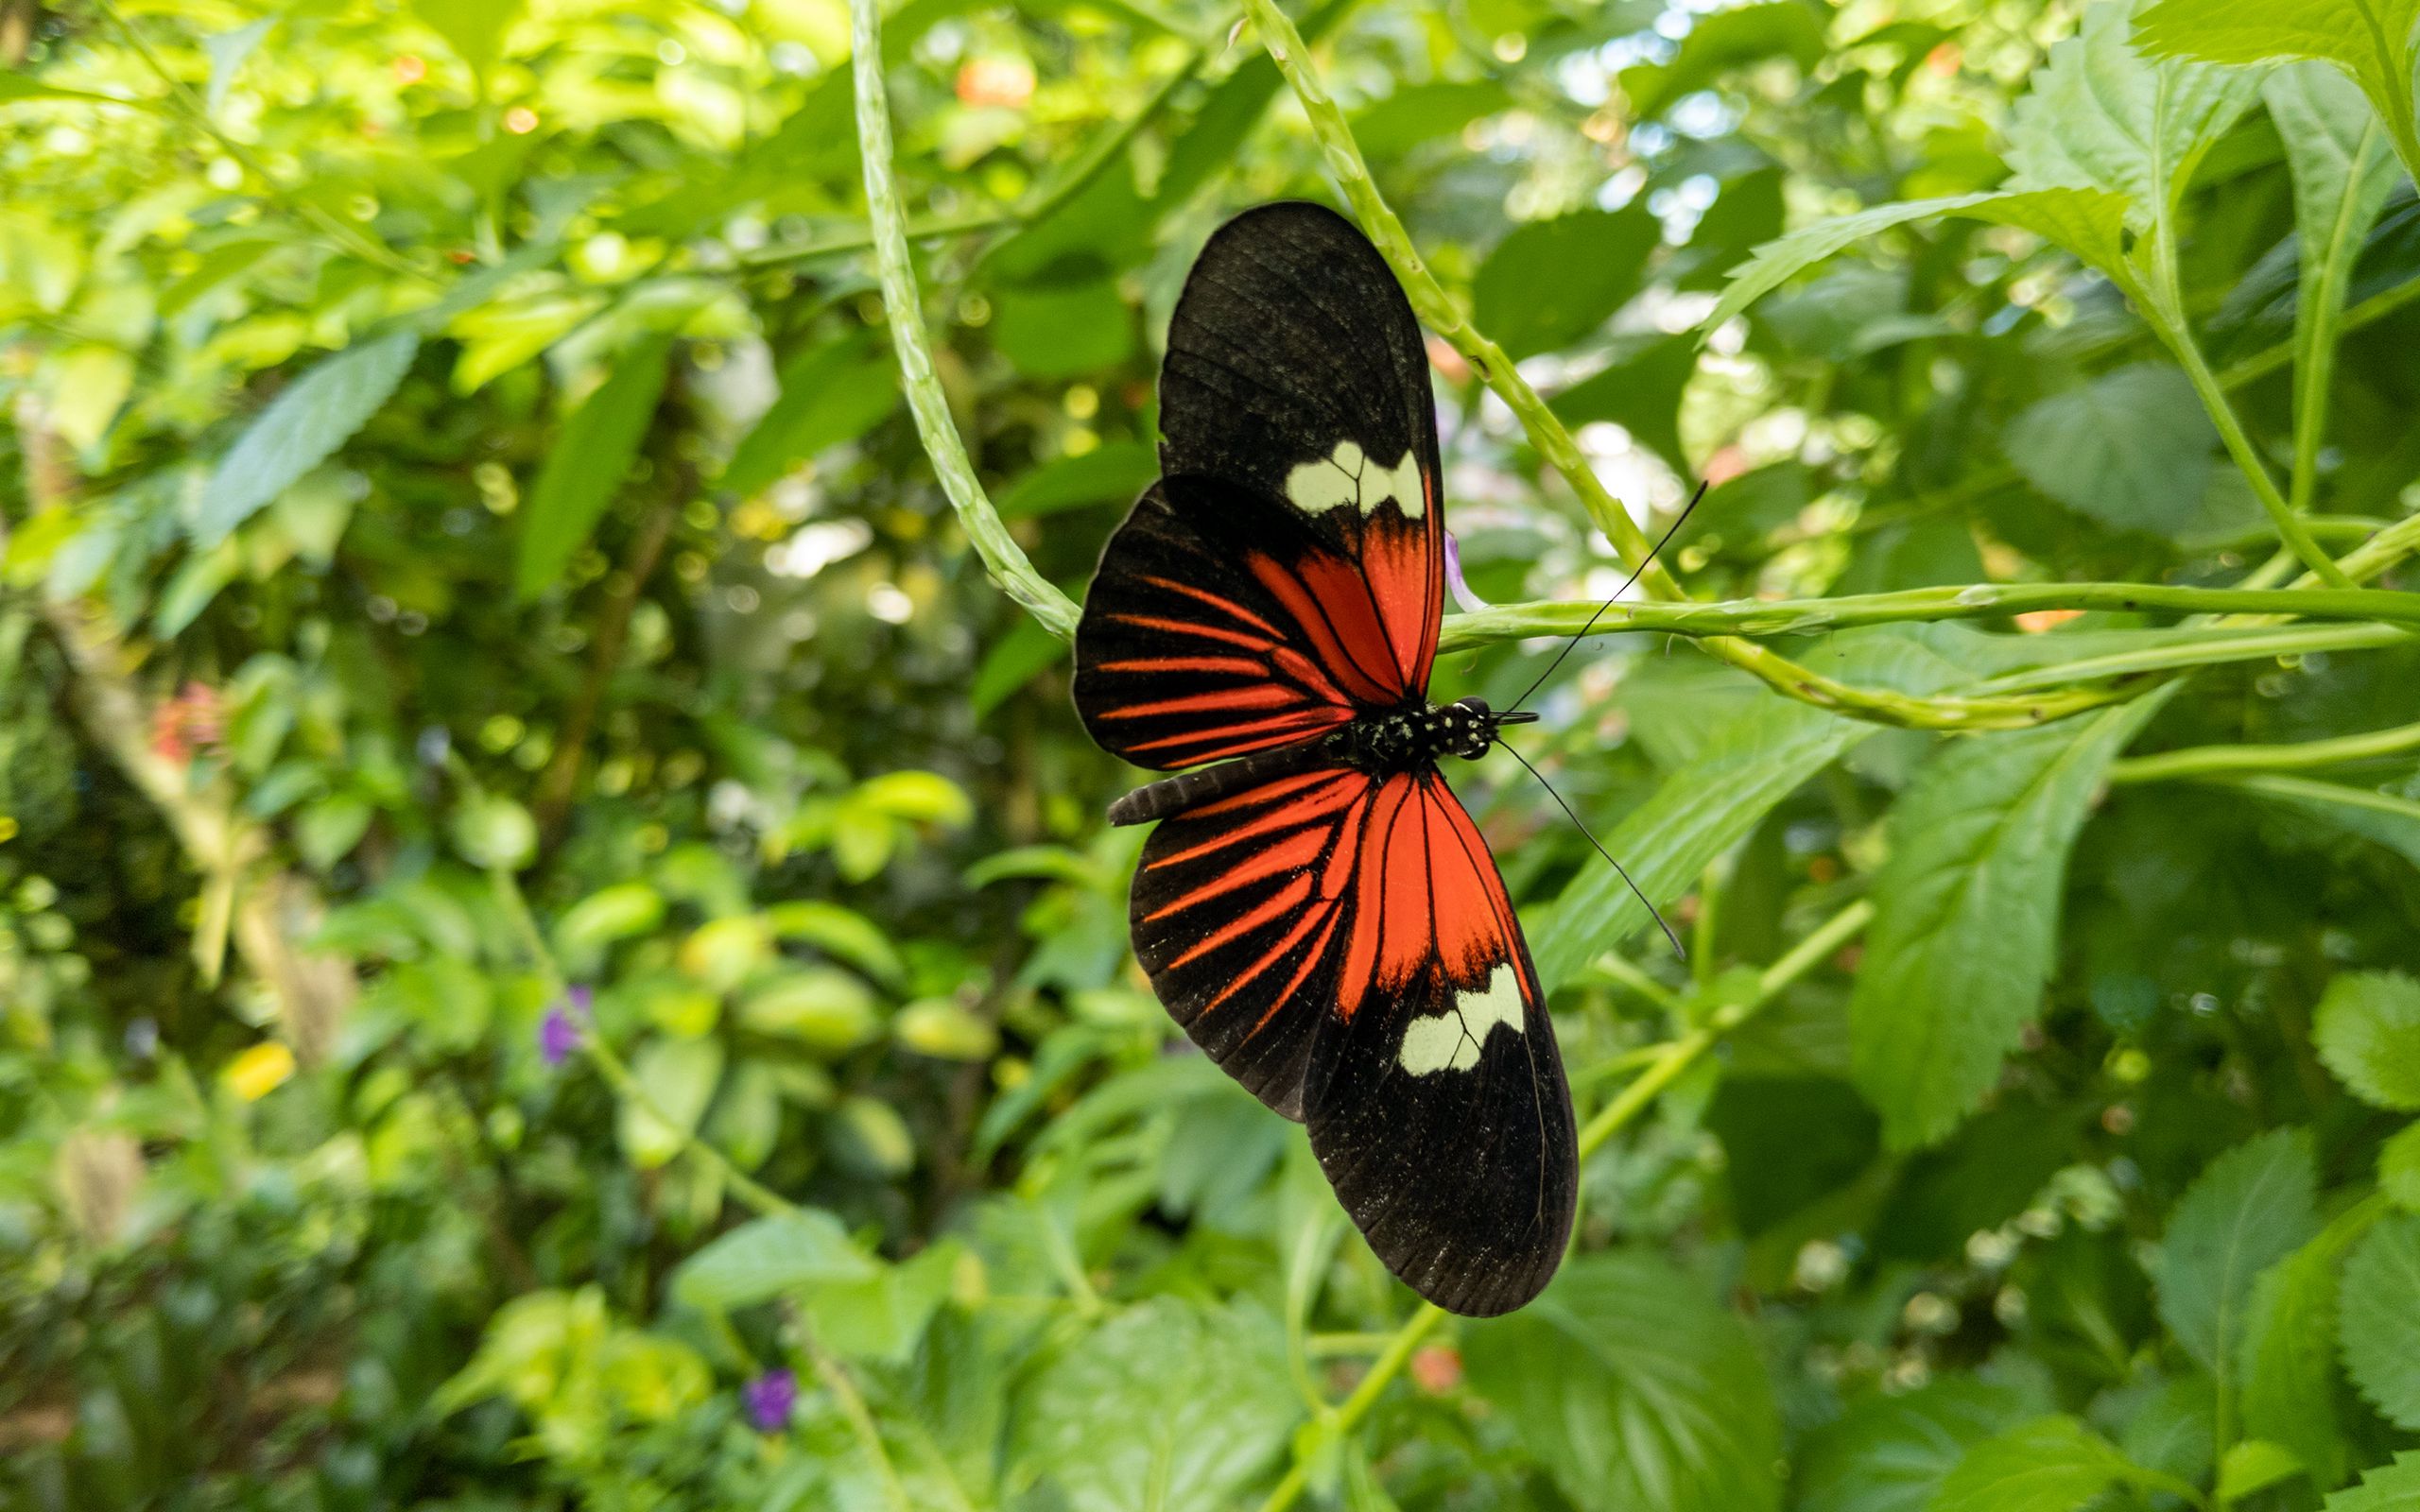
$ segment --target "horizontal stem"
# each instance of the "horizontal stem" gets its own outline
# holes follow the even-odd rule
[[[1948,586],[1824,599],[1665,603],[1625,602],[1607,610],[1591,601],[1540,601],[1447,616],[1440,639],[1441,653],[1534,636],[1571,636],[1602,610],[1590,634],[1636,632],[1757,637],[1824,632],[1878,624],[1971,619],[2059,610],[2270,614],[2326,619],[2385,621],[2420,626],[2420,594],[2377,590],[2242,590],[2115,582]]]
[[[2388,815],[2406,819],[2420,820],[2420,800],[2371,789],[2288,776],[2256,774],[2253,775],[2208,775],[2189,779],[2211,785],[2224,786],[2281,799],[2329,803]]]
[[[1979,685],[1980,693],[2006,696],[2032,689],[2063,688],[2068,684],[2241,661],[2405,644],[2411,636],[2394,625],[2365,624],[2286,627],[2203,628],[2185,630],[2136,649],[2063,662],[1993,679]]]
[[[2296,770],[2342,765],[2420,750],[2420,722],[2367,733],[2299,743],[2192,747],[2118,761],[2110,767],[2109,780],[2114,783],[2140,782],[2231,774]]]

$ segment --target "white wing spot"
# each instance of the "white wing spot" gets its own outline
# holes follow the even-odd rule
[[[1425,495],[1416,456],[1409,449],[1391,469],[1374,465],[1357,442],[1347,439],[1339,441],[1329,458],[1299,464],[1289,471],[1286,484],[1287,495],[1298,507],[1314,514],[1349,505],[1358,508],[1366,517],[1392,499],[1406,517],[1419,517],[1425,510]]]
[[[1484,1043],[1496,1025],[1502,1024],[1517,1035],[1524,1030],[1524,1011],[1516,971],[1511,963],[1498,964],[1483,989],[1459,993],[1455,1011],[1416,1018],[1408,1024],[1399,1050],[1398,1060],[1405,1071],[1419,1077],[1443,1070],[1467,1071],[1478,1065]]]

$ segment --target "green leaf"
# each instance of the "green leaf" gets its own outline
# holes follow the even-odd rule
[[[1972,1447],[2033,1417],[2045,1406],[2013,1386],[1958,1375],[1899,1397],[1873,1396],[1859,1402],[1839,1420],[1810,1434],[1792,1480],[1799,1512],[1927,1512],[1942,1482]]]
[[[955,1269],[964,1250],[956,1240],[943,1239],[898,1264],[878,1264],[872,1275],[858,1279],[818,1281],[804,1288],[808,1321],[820,1342],[848,1359],[896,1366],[905,1364],[951,1290]]]
[[[1639,889],[1661,905],[1693,885],[1708,863],[1742,838],[1770,810],[1834,760],[1877,731],[1871,723],[1839,717],[1794,701],[1760,699],[1718,730],[1704,747],[1606,837],[1608,850],[1621,859]],[[1569,981],[1596,956],[1648,922],[1648,912],[1611,868],[1583,868],[1530,937],[1536,963],[1548,990]],[[1806,659],[1808,665],[1850,681],[1918,695],[1937,692],[1967,679],[1966,670],[1951,659],[1957,640],[1932,631],[1892,630],[1846,632]]]
[[[2287,155],[2293,181],[2299,260],[2295,327],[2295,412],[2299,420],[2313,403],[2314,386],[2324,384],[2332,362],[2336,328],[2356,262],[2398,177],[2398,165],[2377,117],[2361,95],[2341,74],[2313,61],[2275,69],[2263,82],[2263,94]]]
[[[720,1041],[709,1039],[657,1038],[645,1045],[632,1059],[631,1070],[648,1105],[643,1108],[637,1099],[624,1099],[619,1106],[618,1130],[623,1148],[633,1165],[644,1171],[662,1167],[681,1152],[694,1133],[721,1076],[725,1055]]]
[[[1473,283],[1474,319],[1514,359],[1558,350],[1594,332],[1637,291],[1647,257],[1660,244],[1661,223],[1641,202],[1615,212],[1588,210],[1516,227],[1489,255]]]
[[[1776,56],[1789,58],[1803,70],[1811,68],[1824,54],[1824,24],[1821,11],[1791,0],[1778,0],[1699,16],[1670,63],[1640,65],[1624,70],[1619,78],[1636,119],[1651,119],[1685,95],[1711,87],[1726,72]]]
[[[523,0],[412,0],[411,9],[442,39],[458,57],[484,77],[503,57],[503,36],[524,9]]]
[[[862,1281],[875,1276],[880,1263],[855,1246],[838,1217],[821,1210],[804,1210],[756,1219],[718,1237],[683,1262],[672,1277],[672,1295],[685,1306],[729,1310],[753,1305],[812,1283]]]
[[[870,332],[804,350],[784,365],[779,376],[780,396],[738,443],[719,481],[721,487],[745,496],[760,492],[802,462],[835,445],[858,438],[898,406],[901,395],[895,369]]]
[[[1103,503],[1132,504],[1160,473],[1156,448],[1142,440],[1114,440],[1080,456],[1063,456],[1028,472],[997,497],[997,509],[1003,520],[1033,518]]]
[[[290,385],[256,418],[220,461],[202,493],[193,532],[196,543],[205,549],[216,544],[339,448],[388,401],[409,369],[419,347],[417,334],[402,331],[347,348],[326,359]]]
[[[2420,1215],[2403,1213],[2380,1222],[2349,1256],[2342,1277],[2341,1334],[2345,1368],[2357,1387],[2383,1417],[2406,1430],[2420,1430]]]
[[[1012,1435],[1014,1459],[1055,1490],[1071,1512],[1226,1512],[1283,1450],[1303,1409],[1288,1381],[1281,1330],[1267,1314],[1247,1307],[1215,1309],[1164,1296],[1117,1314],[1044,1367],[1021,1399]]]
[[[2168,362],[2147,362],[2115,369],[2080,387],[2048,396],[2014,418],[2003,438],[2003,447],[2020,472],[2046,495],[2113,528],[2171,535],[2198,522],[2209,479],[2217,435],[2183,369]]]
[[[205,96],[205,112],[214,118],[220,113],[227,94],[246,63],[279,20],[273,15],[228,31],[215,33],[203,38],[203,46],[212,62]]]
[[[1503,84],[1492,78],[1462,82],[1442,81],[1403,87],[1350,118],[1355,139],[1369,159],[1392,158],[1435,137],[1458,133],[1474,121],[1511,109],[1514,101]]]
[[[775,905],[765,912],[765,922],[776,938],[809,945],[851,965],[887,986],[897,986],[905,976],[905,966],[887,934],[871,919],[839,904],[812,900],[803,900]]]
[[[2420,1512],[2420,1450],[2399,1454],[2392,1464],[2366,1471],[2360,1486],[2337,1492],[2326,1500],[2324,1512]]]
[[[2193,58],[2209,63],[2247,65],[2291,58],[2315,60],[2334,64],[2351,77],[2407,144],[2412,129],[2412,30],[2420,16],[2420,0],[2293,0],[2286,5],[2268,0],[2162,0],[2143,11],[2136,21],[2136,44],[2152,56]]]
[[[113,95],[61,86],[50,85],[14,69],[0,71],[0,105],[26,100],[72,100],[110,104],[139,110],[155,110],[160,108],[152,102],[138,98],[123,98]]]
[[[2330,982],[2315,1015],[2313,1037],[2321,1058],[2359,1096],[2377,1107],[2420,1112],[2420,982],[2398,971],[2342,973]]]
[[[2294,1452],[2281,1444],[2262,1439],[2247,1439],[2232,1446],[2221,1458],[2215,1491],[2221,1503],[2230,1503],[2304,1472],[2305,1466]]]
[[[1992,1089],[2003,1059],[2037,1012],[2053,958],[2067,855],[2109,765],[2161,701],[2154,696],[2070,724],[1963,738],[1927,763],[1890,813],[1890,853],[1874,885],[1875,918],[1850,1005],[1855,1080],[1883,1115],[1886,1143],[1902,1149],[1928,1143],[1947,1133]]]
[[[1066,285],[1002,288],[995,293],[991,334],[994,344],[1024,375],[1037,379],[1062,379],[1093,373],[1127,361],[1137,350],[1134,317],[1113,282],[1104,280]]]
[[[2378,1159],[2378,1180],[2381,1191],[2395,1204],[2408,1211],[2420,1212],[2420,1123],[2414,1123],[2388,1139],[2381,1146]]]
[[[1617,353],[1605,369],[1556,394],[1548,406],[1570,428],[1599,421],[1620,424],[1637,441],[1651,448],[1675,468],[1685,470],[1686,463],[1678,431],[1678,416],[1685,387],[1697,369],[1700,345],[1691,336],[1681,335],[1662,338],[1636,350]]]
[[[2189,1355],[2217,1373],[2239,1359],[2256,1277],[2304,1245],[2317,1230],[2314,1160],[2308,1132],[2278,1128],[2252,1139],[2214,1159],[2177,1202],[2169,1218],[2153,1271],[2160,1316]]]
[[[2122,239],[2126,199],[2106,191],[2051,188],[2023,194],[1996,192],[1892,203],[1820,222],[1763,246],[1734,272],[1721,297],[1698,328],[1709,333],[1804,270],[1886,229],[1938,216],[1958,215],[2009,225],[2031,232],[2076,254],[2088,264],[2127,283]]]
[[[1974,1446],[1945,1480],[1932,1504],[1933,1512],[2071,1512],[2092,1501],[2112,1485],[2136,1477],[2135,1467],[2113,1446],[2070,1417],[2048,1417]]]
[[[2376,1206],[2362,1203],[2339,1215],[2319,1235],[2256,1277],[2248,1304],[2238,1368],[2243,1425],[2248,1434],[2280,1443],[2290,1449],[2323,1489],[2344,1478],[2346,1452],[2336,1413],[2339,1270],[2345,1253],[2377,1214]]]
[[[2122,195],[2129,203],[2128,223],[2139,231],[2168,215],[2204,152],[2247,111],[2258,94],[2257,74],[2173,60],[2147,61],[2131,43],[2128,0],[2100,0],[2084,8],[2079,35],[2057,44],[2014,108],[2008,133],[2012,190],[2095,189]]]
[[[821,1056],[837,1056],[873,1039],[879,1028],[873,992],[854,976],[836,968],[819,965],[800,968],[772,976],[751,990],[740,1008],[740,1022],[752,1032],[796,1041]]]
[[[977,670],[968,697],[976,717],[985,717],[1046,669],[1059,662],[1069,651],[1069,646],[1028,616],[1020,615],[1008,632],[990,647]]]
[[[1629,1512],[1748,1512],[1779,1504],[1779,1486],[1772,1471],[1780,1445],[1779,1422],[1762,1358],[1750,1331],[1701,1284],[1657,1257],[1600,1251],[1573,1260],[1538,1299],[1517,1314],[1472,1325],[1465,1333],[1464,1362],[1472,1387],[1504,1413],[1514,1432],[1577,1507]]]
[[[672,338],[656,335],[622,354],[610,377],[564,422],[525,506],[517,576],[517,593],[523,601],[534,599],[558,581],[627,477],[659,402],[667,375]]]

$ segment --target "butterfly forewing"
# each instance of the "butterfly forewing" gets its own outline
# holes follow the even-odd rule
[[[1435,411],[1424,342],[1413,312],[1382,258],[1352,224],[1320,205],[1288,201],[1240,214],[1212,236],[1195,265],[1171,318],[1160,391],[1163,472],[1218,477],[1288,507],[1339,556],[1358,565],[1365,594],[1377,606],[1397,652],[1403,688],[1415,695],[1425,689],[1435,648],[1443,583]]]

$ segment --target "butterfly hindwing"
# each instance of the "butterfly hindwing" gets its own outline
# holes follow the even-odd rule
[[[1384,1263],[1423,1296],[1456,1313],[1489,1316],[1527,1303],[1557,1269],[1577,1205],[1577,1150],[1568,1089],[1533,965],[1495,866],[1478,831],[1439,773],[1432,769],[1388,778],[1374,796],[1359,831],[1364,861],[1351,898],[1354,919],[1338,964],[1336,1010],[1323,1017],[1309,1047],[1303,1104],[1312,1145],[1342,1204]]]
[[[1240,214],[1213,235],[1197,261],[1172,315],[1160,390],[1163,472],[1216,477],[1283,505],[1337,556],[1357,564],[1396,649],[1404,687],[1425,689],[1436,644],[1443,585],[1437,434],[1426,350],[1414,314],[1384,260],[1350,222],[1316,203],[1282,202]]]

